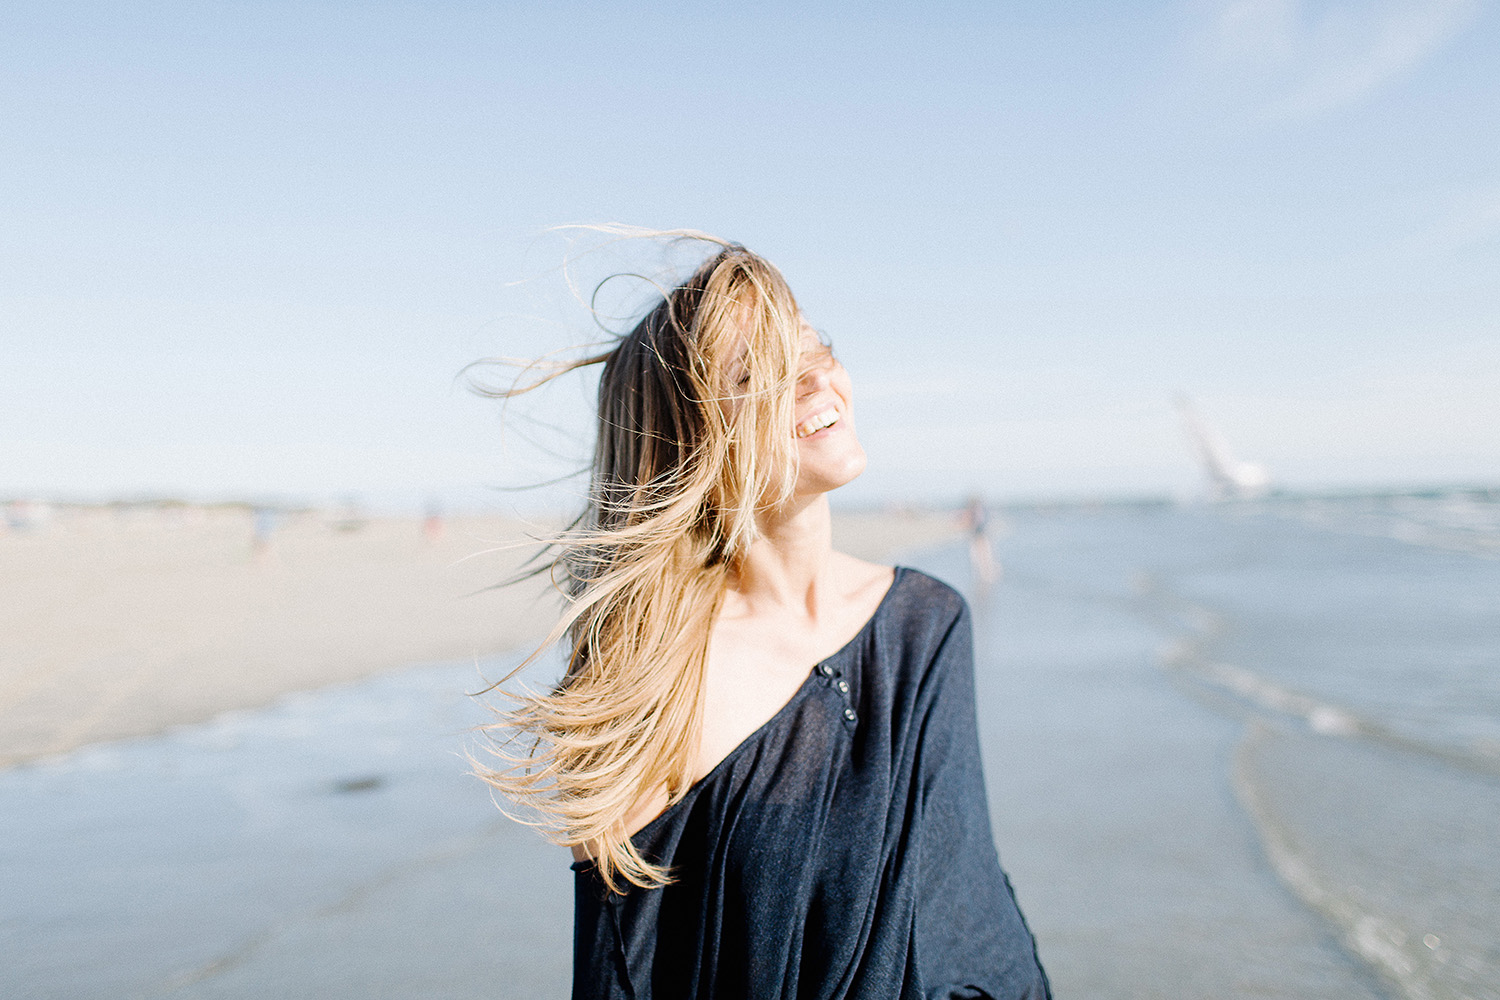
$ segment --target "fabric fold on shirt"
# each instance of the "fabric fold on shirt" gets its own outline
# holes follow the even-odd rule
[[[608,894],[591,861],[575,863],[574,1000],[730,1000],[985,997],[1006,1000],[1050,998],[1049,986],[993,842],[979,752],[970,617],[963,598],[946,585],[913,569],[898,568],[891,589],[856,637],[813,670],[785,706],[632,840],[647,856],[670,865],[675,881],[660,889]]]

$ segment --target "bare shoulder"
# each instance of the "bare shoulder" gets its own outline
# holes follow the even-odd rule
[[[835,571],[840,593],[846,604],[866,609],[872,614],[894,582],[895,570],[892,566],[872,563],[841,552],[834,552],[830,558],[830,564]]]

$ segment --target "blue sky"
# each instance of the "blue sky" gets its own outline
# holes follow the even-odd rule
[[[794,6],[401,4],[8,4],[0,14],[0,428],[0,495],[364,498],[370,503],[489,503],[487,486],[547,478],[586,436],[586,386],[565,387],[515,413],[503,435],[494,405],[465,393],[454,374],[481,355],[539,353],[588,338],[589,316],[566,299],[556,265],[582,245],[546,229],[575,221],[699,228],[741,241],[777,262],[854,374],[859,425],[873,462],[849,500],[946,499],[977,489],[998,497],[1192,492],[1198,477],[1170,401],[1183,391],[1244,457],[1263,462],[1280,485],[1305,488],[1500,481],[1500,11],[1476,0],[1324,3],[1239,2],[1051,4],[801,10]],[[596,254],[577,264],[581,281],[604,274],[614,257]]]

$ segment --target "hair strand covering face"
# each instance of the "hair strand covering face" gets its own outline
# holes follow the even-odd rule
[[[563,616],[526,665],[558,641],[571,643],[564,680],[548,694],[511,694],[514,705],[485,727],[497,766],[476,765],[476,774],[534,814],[556,842],[588,850],[611,892],[622,882],[652,888],[670,881],[669,872],[638,852],[625,824],[638,805],[665,790],[669,805],[686,793],[692,778],[710,633],[733,569],[756,534],[757,516],[789,500],[796,479],[793,402],[802,319],[791,291],[775,266],[740,246],[694,234],[720,248],[688,280],[671,291],[609,352],[558,367],[538,382],[492,395],[515,396],[578,367],[601,362],[597,439],[586,512],[568,529],[546,540],[547,564],[567,597]]]

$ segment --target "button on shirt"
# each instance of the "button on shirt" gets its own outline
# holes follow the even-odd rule
[[[962,598],[949,587],[915,570],[901,568],[874,616],[848,645],[815,668],[790,702],[632,840],[648,857],[669,864],[675,881],[663,888],[608,894],[591,862],[576,863],[574,998],[580,1000],[835,998],[1047,998],[1050,990],[992,840],[978,747],[969,616]]]

